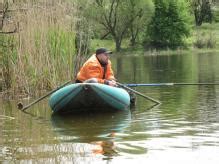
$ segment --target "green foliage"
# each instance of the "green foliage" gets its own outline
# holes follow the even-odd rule
[[[94,25],[91,18],[93,17],[94,10],[93,7],[93,1],[80,0],[76,0],[77,10],[75,15],[74,15],[76,18],[75,25],[75,29],[74,29],[76,34],[75,37],[75,44],[76,54],[80,56],[85,56],[89,54],[90,52],[90,42],[91,38],[93,35],[93,29]]]
[[[15,41],[13,36],[1,35],[0,36],[0,67],[1,65],[0,74],[0,91],[5,90],[11,87],[12,78],[12,74],[11,74],[13,69],[12,66],[16,63],[17,59],[17,54],[14,48]]]
[[[194,47],[199,48],[209,48],[211,49],[216,47],[217,41],[215,37],[215,33],[209,33],[201,32],[203,33],[198,33],[196,37],[196,39],[194,43]]]
[[[128,14],[130,14],[130,17],[134,17],[132,16],[135,15],[139,15],[137,16],[139,17],[133,18],[133,21],[130,25],[129,30],[128,37],[130,37],[130,44],[131,46],[135,46],[138,40],[141,40],[141,36],[142,36],[145,30],[145,26],[147,26],[148,22],[149,22],[151,17],[152,17],[154,10],[153,2],[150,0],[141,0],[135,1],[137,0],[131,0],[129,4],[128,5],[129,10]]]
[[[183,0],[182,1],[172,0],[167,1],[161,0],[155,0],[155,12],[150,23],[149,22],[148,30],[149,42],[153,47],[158,48],[170,48],[174,49],[180,46],[184,46],[184,39],[189,36],[190,32],[190,16],[189,16],[186,4]]]
[[[219,6],[214,8],[216,9],[213,11],[213,18],[215,22],[219,22]]]
[[[64,56],[62,57],[67,57],[69,53],[70,54],[75,51],[75,43],[74,45],[75,40],[75,36],[73,32],[62,31],[60,30],[54,29],[52,30],[53,29],[49,30],[47,38],[48,48],[49,54],[52,56],[54,56],[54,58]],[[37,35],[36,34],[35,42],[37,48],[39,45]]]
[[[211,24],[207,23],[203,23],[202,26],[194,26],[194,30],[193,35],[191,38],[191,46],[194,46],[195,48],[204,49],[214,49],[214,50],[218,49],[219,44],[219,33],[218,29],[219,27],[219,23],[213,23]]]
[[[115,43],[116,50],[119,51],[121,50],[122,41],[126,38],[131,38],[130,40],[133,46],[136,42],[136,40],[140,34],[143,30],[146,23],[151,14],[150,14],[153,10],[153,6],[151,0],[122,0],[124,1],[118,0],[95,0],[93,6],[92,4],[94,21],[99,25],[98,28],[98,32],[101,32],[103,37],[100,38],[104,38],[107,36],[111,36]]]
[[[212,8],[214,4],[215,3],[211,0],[186,0],[189,2],[190,6],[191,9],[194,15],[196,26],[200,26],[203,25],[201,24],[205,22],[209,23],[212,23],[213,17],[213,13]]]

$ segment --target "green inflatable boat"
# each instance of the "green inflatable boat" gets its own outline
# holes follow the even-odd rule
[[[103,112],[108,111],[119,111],[128,110],[128,108],[130,104],[130,97],[127,91],[121,88],[114,87],[102,84],[96,83],[78,83],[74,84],[71,84],[60,89],[51,95],[50,99],[49,100],[49,104],[51,108],[54,113],[70,113],[86,111],[99,111]]]

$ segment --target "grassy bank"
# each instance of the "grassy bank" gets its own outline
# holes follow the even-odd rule
[[[202,49],[219,49],[219,23],[215,23],[209,24],[206,23],[199,27],[194,27],[193,34],[192,32],[192,37],[190,38],[192,42],[192,45],[189,46],[192,47]]]
[[[191,32],[191,36],[190,37],[186,39],[186,47],[184,48],[180,48],[176,50],[167,49],[167,50],[146,49],[144,49],[143,45],[138,44],[134,47],[130,47],[129,45],[129,41],[130,40],[126,39],[122,42],[122,50],[121,54],[125,54],[126,52],[130,53],[131,52],[135,53],[138,52],[142,54],[142,52],[146,55],[170,54],[182,53],[187,52],[218,52],[219,50],[219,23],[215,23],[209,24],[210,23],[206,23],[199,27],[194,26]],[[111,40],[100,40],[94,39],[91,44],[94,51],[94,47],[102,46],[103,47],[107,47],[113,50],[115,50],[115,45],[113,41]]]

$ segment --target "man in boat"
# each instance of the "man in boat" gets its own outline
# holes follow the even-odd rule
[[[112,51],[110,51],[105,48],[100,48],[96,50],[96,53],[91,56],[83,65],[77,75],[76,79],[76,83],[84,83],[82,82],[91,83],[100,83],[112,86],[116,86],[116,83],[113,71],[111,67],[111,61],[109,60],[110,56],[111,53],[112,55]]]

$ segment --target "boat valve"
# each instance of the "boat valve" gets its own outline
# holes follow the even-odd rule
[[[85,85],[83,86],[84,90],[88,90],[90,87],[87,85]]]

